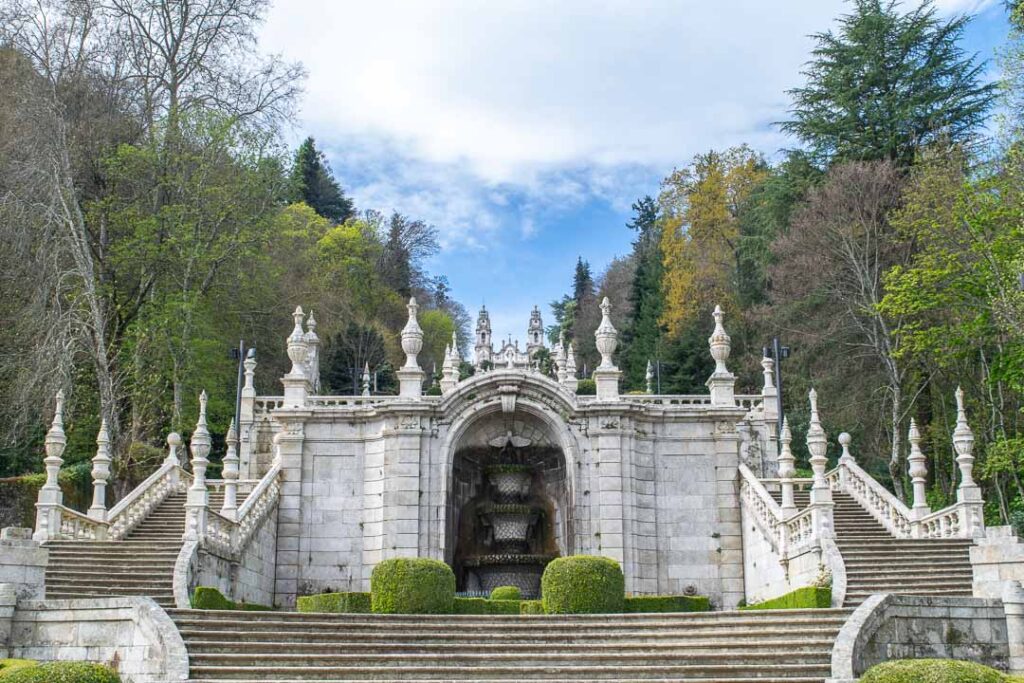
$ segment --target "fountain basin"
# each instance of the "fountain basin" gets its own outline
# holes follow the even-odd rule
[[[493,487],[498,502],[509,503],[520,501],[528,496],[532,482],[532,472],[530,467],[521,465],[494,465],[486,469],[488,479]]]
[[[481,589],[488,593],[499,586],[514,586],[518,588],[523,599],[539,599],[541,592],[540,587],[542,574],[546,566],[554,557],[550,555],[497,554],[467,558],[463,566],[477,575]]]

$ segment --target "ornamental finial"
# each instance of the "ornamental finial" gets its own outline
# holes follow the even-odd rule
[[[304,372],[303,367],[308,354],[307,340],[303,328],[303,324],[304,314],[301,306],[297,306],[292,315],[294,323],[293,330],[287,340],[287,353],[292,363],[290,374],[296,377],[304,377]]]
[[[421,350],[423,345],[423,332],[418,323],[417,315],[418,313],[418,306],[415,297],[411,297],[407,305],[408,315],[408,320],[401,334],[401,342],[403,351],[407,357],[406,362],[404,367],[410,369],[418,369],[417,356]]]
[[[610,300],[605,296],[600,306],[602,313],[602,319],[600,324],[595,333],[597,351],[601,354],[601,360],[600,369],[614,369],[613,355],[617,347],[617,332],[610,319],[611,305]]]
[[[720,306],[716,305],[712,315],[715,321],[715,328],[708,340],[711,355],[716,362],[715,375],[727,375],[728,371],[726,363],[730,355],[731,349],[731,339],[727,333],[723,324],[724,314]]]

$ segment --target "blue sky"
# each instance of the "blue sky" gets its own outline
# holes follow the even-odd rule
[[[632,0],[404,1],[277,0],[260,38],[264,49],[302,61],[310,72],[295,140],[311,133],[327,154],[336,176],[361,209],[397,210],[436,225],[444,248],[429,264],[431,272],[448,275],[455,295],[474,314],[484,300],[492,313],[495,338],[511,334],[523,340],[530,309],[537,302],[551,323],[548,303],[568,290],[577,255],[591,262],[597,275],[614,256],[628,253],[632,236],[626,227],[631,203],[644,194],[657,195],[659,180],[700,152],[746,142],[770,157],[791,144],[770,125],[786,116],[786,89],[797,85],[812,42],[806,36],[827,29],[846,6],[841,0]],[[977,13],[964,46],[990,62],[990,77],[998,77],[993,53],[1007,35],[1001,0],[938,0],[943,13]]]

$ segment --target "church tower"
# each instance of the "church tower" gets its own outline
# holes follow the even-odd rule
[[[536,348],[540,348],[544,346],[544,329],[540,309],[535,305],[531,313],[527,337],[527,351],[531,356]]]
[[[493,351],[491,335],[491,325],[488,311],[485,306],[482,306],[479,312],[476,328],[475,361],[476,366],[480,367],[483,363],[492,361]]]

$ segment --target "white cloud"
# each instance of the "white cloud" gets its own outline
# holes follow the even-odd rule
[[[939,11],[948,14],[973,14],[981,11],[998,4],[1002,0],[936,0],[935,4]]]

